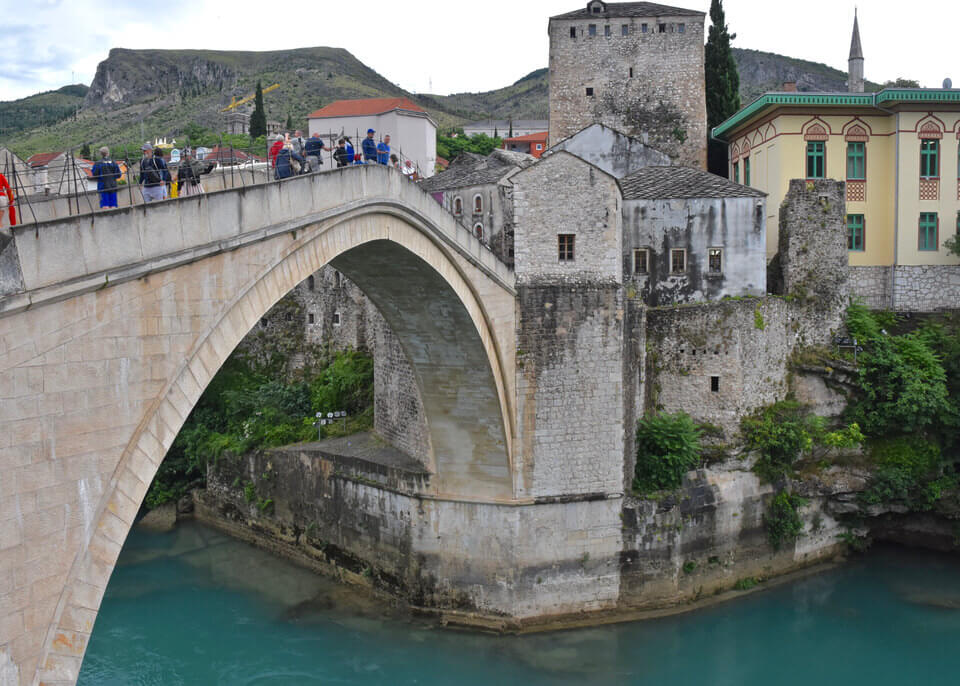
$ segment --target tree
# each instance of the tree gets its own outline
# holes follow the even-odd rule
[[[84,143],[79,152],[79,156],[84,159],[91,159],[91,152],[90,148],[89,143]]]
[[[292,115],[288,113],[288,116],[286,122],[286,128],[288,131],[292,131],[293,127],[293,122]]]
[[[249,134],[251,138],[257,138],[267,133],[266,120],[266,116],[264,108],[262,84],[258,81],[256,89],[254,110],[250,118],[249,125]]]
[[[893,81],[888,81],[883,84],[883,88],[920,88],[919,81],[902,78],[898,78]]]
[[[712,0],[710,11],[711,23],[705,50],[705,76],[708,135],[710,130],[740,110],[739,75],[730,44],[737,35],[729,33],[721,0]],[[727,177],[726,145],[708,138],[708,167],[711,172]]]

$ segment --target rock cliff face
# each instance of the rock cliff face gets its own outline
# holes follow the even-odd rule
[[[846,91],[847,73],[823,64],[755,50],[734,48],[733,52],[740,76],[740,92],[742,104],[745,105],[764,92],[781,90],[783,83],[790,81],[796,82],[798,91],[807,92]],[[866,90],[871,91],[880,88],[877,84],[866,82]]]

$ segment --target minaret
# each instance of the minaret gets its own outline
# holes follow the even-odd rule
[[[849,59],[848,62],[848,91],[854,93],[860,93],[864,92],[864,60],[859,31],[857,16],[855,8],[855,14]]]

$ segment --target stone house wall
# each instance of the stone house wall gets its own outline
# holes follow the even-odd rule
[[[442,198],[441,205],[459,219],[461,223],[475,233],[475,225],[479,222],[483,226],[482,241],[507,265],[512,267],[514,256],[514,238],[513,193],[512,186],[508,183],[488,183],[440,191]],[[454,213],[455,201],[458,197],[462,201],[463,212],[459,215]],[[479,194],[482,199],[482,212],[475,213],[475,198]]]
[[[638,138],[666,153],[679,164],[705,169],[707,136],[704,70],[704,16],[661,16],[621,18],[614,16],[571,19],[551,18],[548,29],[549,39],[550,141],[559,141],[594,123],[601,123]],[[596,35],[590,36],[590,24],[597,26]],[[659,24],[665,24],[666,32],[659,33]],[[628,35],[622,35],[622,26],[628,26]],[[610,36],[606,35],[606,26],[611,28]]]

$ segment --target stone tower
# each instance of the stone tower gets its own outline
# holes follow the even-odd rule
[[[554,144],[594,123],[601,123],[636,137],[669,154],[675,163],[705,168],[707,135],[704,72],[704,13],[646,2],[608,3],[601,0],[591,0],[585,8],[550,18],[548,31],[550,44],[550,143]]]
[[[859,31],[857,15],[855,9],[855,14],[849,59],[848,62],[848,92],[859,93],[864,92],[864,60]]]

